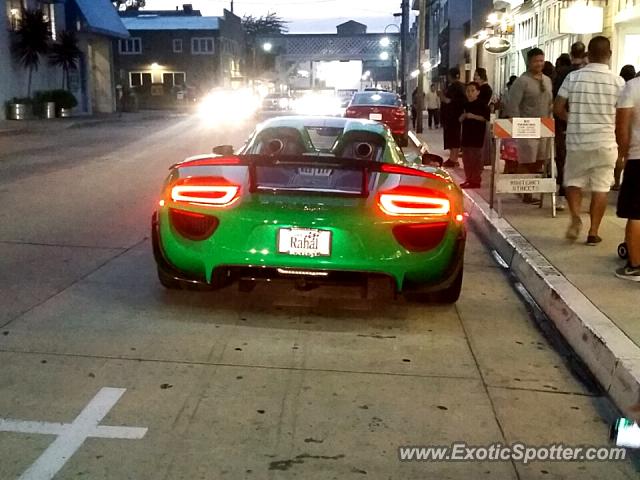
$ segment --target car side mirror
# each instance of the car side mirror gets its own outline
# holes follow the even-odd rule
[[[443,158],[442,157],[438,155],[425,152],[425,153],[422,154],[422,163],[423,165],[434,166],[438,166],[438,167],[442,166],[443,162]]]
[[[234,149],[232,145],[221,145],[217,146],[212,149],[212,153],[217,155],[224,156],[229,156],[234,154]]]

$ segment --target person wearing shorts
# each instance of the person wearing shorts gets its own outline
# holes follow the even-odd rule
[[[617,108],[617,127],[616,132],[620,153],[620,158],[627,158],[624,168],[623,181],[618,195],[617,215],[621,218],[626,218],[627,222],[625,234],[625,240],[629,254],[627,264],[623,267],[616,270],[616,276],[620,278],[640,282],[640,78],[635,78],[627,83],[619,100]]]
[[[608,65],[611,58],[611,43],[605,36],[596,36],[591,39],[588,46],[589,63],[582,68],[569,73],[559,90],[555,101],[554,112],[561,120],[567,121],[566,142],[567,151],[564,174],[564,183],[568,205],[571,213],[571,221],[566,233],[566,238],[574,242],[580,234],[582,223],[581,218],[582,196],[583,190],[591,190],[590,217],[590,226],[586,241],[587,245],[596,245],[602,241],[598,234],[600,225],[608,204],[608,195],[613,179],[614,168],[618,157],[618,147],[616,141],[616,106],[624,84],[623,79],[611,71]]]

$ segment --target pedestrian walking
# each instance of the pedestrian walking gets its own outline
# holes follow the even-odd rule
[[[543,70],[542,70],[544,75],[548,76],[552,81],[552,83],[555,76],[555,68],[553,64],[549,61],[545,61],[544,63]]]
[[[478,84],[480,89],[478,100],[488,106],[490,106],[493,96],[493,90],[489,84],[486,69],[480,67],[475,70],[474,75],[474,82]],[[485,137],[482,149],[482,159],[483,165],[491,165],[491,150],[492,142],[491,133],[489,128],[485,128]]]
[[[616,270],[616,277],[640,282],[640,77],[628,81],[618,102],[616,117],[616,133],[619,152],[619,157],[625,159],[624,176],[618,198],[617,213],[618,217],[627,219],[625,238],[628,251],[628,261],[626,266]]]
[[[426,94],[426,106],[428,114],[428,126],[430,130],[433,126],[438,130],[440,123],[440,106],[441,104],[439,92],[437,92],[436,86],[435,82],[430,85],[430,90]]]
[[[461,125],[459,121],[459,117],[463,112],[463,108],[466,101],[465,87],[460,80],[460,72],[458,68],[451,68],[448,72],[449,85],[441,95],[441,110],[443,131],[444,149],[449,150],[449,159],[445,161],[444,166],[449,167],[455,167],[459,166],[458,159],[460,144]]]
[[[479,100],[489,106],[493,95],[493,91],[491,87],[488,82],[488,78],[487,73],[485,68],[477,68],[474,73],[474,77],[473,81],[479,85],[480,89],[480,93],[478,97]]]
[[[622,66],[620,73],[620,76],[627,82],[636,77],[637,74],[634,66],[629,64]]]
[[[508,81],[505,86],[505,88],[499,98],[499,118],[507,118],[506,113],[506,109],[508,102],[509,92],[513,84],[518,77],[514,75],[511,75]]]
[[[551,117],[552,111],[552,84],[550,78],[542,73],[545,60],[544,52],[538,48],[533,48],[527,52],[527,71],[517,78],[510,90],[506,113],[508,117]],[[545,163],[549,161],[551,156],[551,143],[550,138],[542,138],[538,139],[518,139],[518,173],[540,173]],[[523,194],[523,201],[527,203],[535,202],[530,194]]]
[[[571,240],[577,240],[582,226],[580,214],[583,190],[590,190],[592,194],[590,209],[590,226],[587,238],[587,245],[595,245],[601,242],[599,235],[599,229],[607,204],[607,197],[613,181],[614,169],[618,155],[615,133],[616,105],[624,84],[622,78],[613,73],[608,66],[611,56],[610,42],[606,37],[596,36],[589,41],[588,52],[589,63],[580,69],[572,72],[568,75],[559,90],[554,107],[554,113],[563,120],[567,121],[566,143],[567,151],[564,175],[564,182],[568,204],[571,212],[571,221],[565,236]],[[571,109],[570,114],[567,109],[569,103]]]
[[[564,169],[566,158],[566,135],[567,123],[556,115],[554,113],[555,127],[554,147],[555,149],[555,161],[557,173],[556,178],[559,196],[557,206],[558,210],[562,211],[566,209],[566,204],[564,184]],[[556,75],[553,81],[553,97],[555,101],[559,90],[567,75],[583,66],[586,53],[586,47],[583,42],[578,41],[571,45],[570,54],[563,54],[556,60]]]
[[[625,159],[623,157],[619,157],[616,163],[614,171],[614,184],[612,190],[618,191],[620,187],[620,180],[624,166]],[[634,65],[626,65],[622,67],[620,73],[620,77],[622,77],[625,82],[628,82],[636,77],[636,73]]]
[[[413,128],[415,131],[417,126],[417,121],[419,113],[418,114],[419,100],[418,87],[415,87],[412,93],[411,115]],[[423,92],[423,99],[425,98],[425,94]]]
[[[483,158],[483,147],[485,140],[485,133],[487,129],[487,123],[490,119],[490,110],[488,105],[484,99],[479,99],[481,86],[476,82],[470,82],[466,87],[466,95],[467,101],[463,107],[463,112],[459,118],[460,123],[462,124],[461,137],[462,155],[466,181],[459,186],[465,188],[473,189],[481,187],[482,173],[484,167]]]

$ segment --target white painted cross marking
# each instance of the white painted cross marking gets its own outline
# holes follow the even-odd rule
[[[104,387],[92,399],[72,423],[61,423],[28,421],[5,419],[0,419],[0,431],[23,433],[32,433],[57,435],[56,439],[30,467],[20,476],[19,480],[51,480],[83,443],[88,437],[99,438],[140,439],[144,437],[148,429],[141,427],[125,427],[103,426],[98,425],[125,392],[123,388]]]

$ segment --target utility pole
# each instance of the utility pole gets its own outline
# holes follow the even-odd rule
[[[425,60],[423,57],[425,43],[426,23],[426,0],[419,0],[419,16],[418,39],[418,44],[417,48],[418,56],[418,68],[419,72],[417,90],[418,103],[416,107],[417,116],[416,127],[416,133],[423,133],[424,92],[424,69],[423,64]]]
[[[402,0],[401,7],[401,20],[400,43],[400,66],[399,68],[400,72],[399,77],[400,89],[400,96],[407,100],[406,84],[407,56],[407,42],[409,27],[410,15],[409,0]]]

